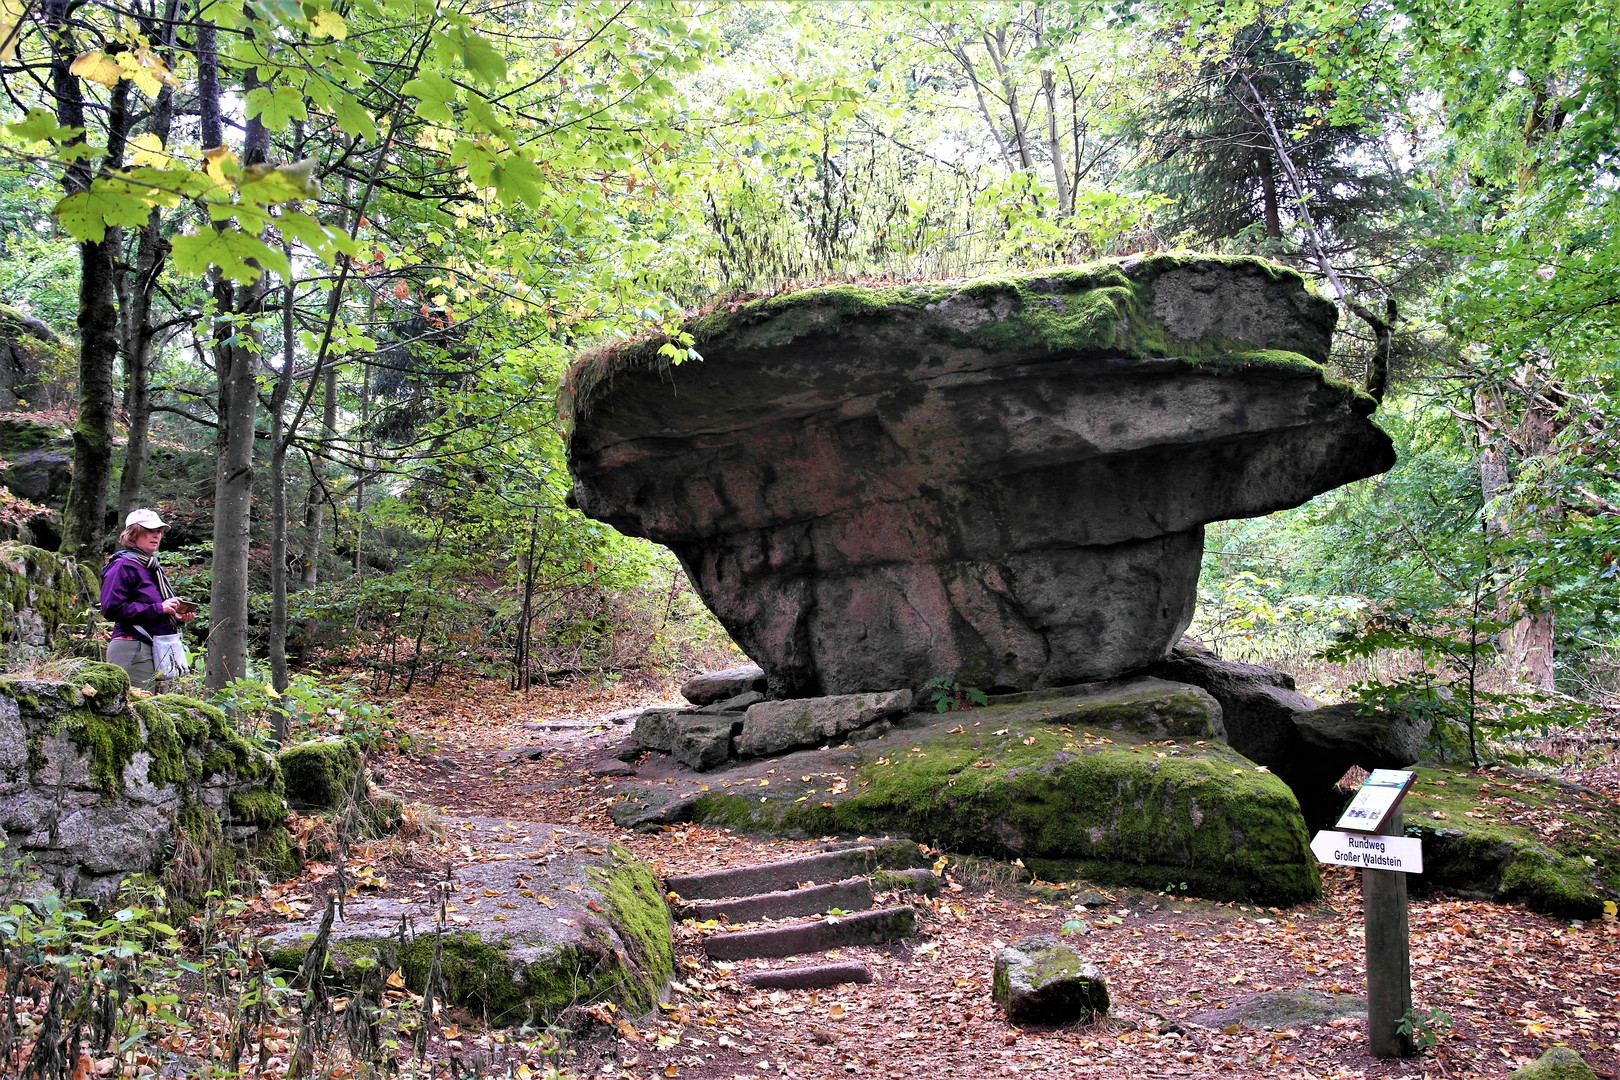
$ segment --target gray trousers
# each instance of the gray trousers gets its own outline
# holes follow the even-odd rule
[[[153,686],[156,676],[152,645],[142,641],[121,638],[111,640],[107,647],[107,662],[126,670],[133,688],[148,690]]]

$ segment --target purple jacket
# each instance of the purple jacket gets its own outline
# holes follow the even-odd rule
[[[131,559],[115,556],[103,570],[100,598],[100,605],[103,615],[114,623],[113,636],[146,641],[134,628],[139,625],[150,636],[176,634],[175,622],[162,610],[163,599],[153,572]]]

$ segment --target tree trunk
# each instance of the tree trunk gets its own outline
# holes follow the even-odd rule
[[[327,494],[316,469],[325,469],[325,458],[310,457],[308,462],[310,475],[306,505],[304,549],[301,561],[300,588],[315,587],[319,579],[318,570]],[[324,372],[322,426],[325,452],[329,453],[336,435],[337,367],[329,364]],[[318,459],[322,465],[315,465]]]
[[[1280,239],[1282,235],[1280,220],[1279,204],[1273,157],[1269,151],[1262,150],[1257,153],[1256,159],[1257,171],[1261,182],[1263,202],[1263,216],[1265,235],[1268,239]]]
[[[1007,66],[1005,56],[1005,27],[1001,27],[994,36],[986,30],[984,37],[987,50],[997,73],[1002,82],[1004,98],[1013,126],[1015,148],[1023,171],[1031,171],[1034,167],[1023,117],[1019,109],[1016,85]]]
[[[282,365],[273,389],[270,402],[271,444],[270,476],[271,494],[271,548],[270,565],[272,604],[268,649],[272,684],[278,692],[285,692],[289,682],[286,642],[288,626],[288,513],[286,460],[291,441],[286,430],[286,406],[294,376],[296,338],[295,334],[294,283],[289,280],[284,290],[282,317]],[[285,720],[278,715],[274,730],[278,743],[285,743],[287,735]],[[290,264],[292,258],[291,243],[284,247]]]
[[[248,324],[261,308],[268,286],[263,272],[256,281],[233,288],[223,283],[215,289],[227,318],[216,324],[216,363],[218,374],[218,462],[215,487],[215,517],[206,684],[215,691],[235,679],[245,677],[247,669],[248,577],[260,341]],[[258,118],[247,121],[242,160],[244,167],[266,161],[269,136]],[[251,68],[243,83],[246,92],[255,81]]]
[[[1060,217],[1072,213],[1073,208],[1063,162],[1062,143],[1059,134],[1057,96],[1053,71],[1046,69],[1041,72],[1043,89],[1048,109],[1048,138],[1057,204],[1057,212]]]
[[[77,323],[79,334],[79,409],[73,433],[74,453],[71,483],[64,511],[61,552],[94,559],[102,545],[112,466],[114,406],[114,371],[119,349],[117,258],[121,232],[109,226],[101,240],[79,243],[80,271]],[[63,0],[50,0],[41,12],[52,50],[50,67],[57,120],[62,125],[85,129],[85,107],[79,80],[69,70],[77,53],[69,19],[71,6]],[[109,93],[107,113],[107,150],[104,167],[119,167],[128,122],[127,107],[128,82],[120,81]],[[70,194],[86,190],[92,182],[89,162],[82,158],[70,165],[63,178],[63,188]]]
[[[79,365],[79,412],[73,431],[74,455],[71,483],[65,509],[60,552],[91,560],[100,552],[105,534],[107,501],[111,482],[115,391],[114,369],[119,347],[114,250],[118,241],[111,228],[105,241],[80,243],[80,286],[77,324],[80,338]]]
[[[370,408],[370,366],[362,360],[362,380],[360,410],[360,422],[357,451],[358,474],[356,480],[355,512],[356,524],[354,559],[354,571],[359,574],[363,568],[363,549],[365,496],[367,473],[366,439]]]
[[[1554,642],[1555,614],[1550,604],[1550,592],[1544,588],[1534,590],[1539,609],[1513,618],[1522,605],[1516,602],[1515,590],[1510,583],[1498,590],[1496,604],[1500,618],[1511,623],[1501,634],[1500,653],[1507,676],[1518,684],[1549,692],[1554,689],[1555,661]],[[1499,430],[1480,427],[1479,467],[1482,491],[1487,508],[1487,528],[1493,536],[1508,538],[1523,530],[1504,503],[1512,485],[1509,438]],[[1528,457],[1544,451],[1554,434],[1554,418],[1549,408],[1532,402],[1518,426],[1522,452]],[[1508,422],[1506,403],[1502,391],[1483,388],[1475,392],[1475,416],[1499,424]]]

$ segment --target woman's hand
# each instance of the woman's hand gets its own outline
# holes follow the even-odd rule
[[[197,616],[195,611],[181,611],[183,601],[179,598],[171,597],[163,600],[162,607],[164,613],[183,622],[191,621]]]

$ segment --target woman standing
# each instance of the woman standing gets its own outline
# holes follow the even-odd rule
[[[189,668],[177,625],[195,618],[195,608],[176,597],[156,557],[167,525],[152,509],[132,510],[119,537],[119,546],[103,569],[100,604],[103,615],[115,624],[106,659],[128,672],[132,687],[149,690],[156,678],[183,675]]]

